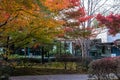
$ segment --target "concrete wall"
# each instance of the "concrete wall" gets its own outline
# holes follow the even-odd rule
[[[100,32],[96,37],[96,39],[101,39],[102,41],[102,43],[114,42],[115,40],[120,39],[120,33],[119,33],[114,36],[109,34],[107,29],[104,29],[100,31]],[[99,30],[100,30],[100,29],[99,28]]]

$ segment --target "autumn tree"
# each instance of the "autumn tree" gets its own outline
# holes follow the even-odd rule
[[[111,4],[109,0],[70,0],[73,2],[70,4],[75,3],[75,5],[71,7],[67,10],[65,10],[63,11],[64,15],[63,17],[65,18],[63,18],[66,22],[67,23],[63,26],[66,26],[65,33],[71,37],[69,38],[75,37],[77,41],[81,47],[82,51],[82,56],[83,56],[89,53],[90,52],[86,52],[89,51],[91,42],[90,40],[91,36],[94,37],[100,32],[96,33],[94,33],[95,28],[96,28],[99,26],[94,24],[95,19],[96,18],[92,16],[96,16],[97,13],[100,13],[105,15],[111,12],[112,11],[118,11],[116,10],[120,7],[115,5],[118,5],[119,3],[114,4],[114,0],[111,0],[112,3]]]
[[[57,29],[61,27],[62,22],[54,19],[53,14],[54,9],[51,10],[51,8],[49,6],[47,7],[48,4],[44,4],[48,1],[47,0],[43,1],[35,0],[21,0],[23,1],[15,0],[0,0],[0,36],[1,46],[10,46],[14,44],[14,45],[16,48],[30,45],[31,46],[38,43],[48,43],[59,33],[60,29]],[[54,3],[49,3],[52,4]],[[56,8],[55,11],[57,10]],[[59,11],[59,8],[58,9]]]
[[[63,5],[69,0],[60,0],[62,1],[54,0],[0,0],[0,38],[1,46],[4,47],[9,50],[10,49],[14,47],[14,51],[20,48],[30,47],[34,47],[41,46],[42,52],[42,63],[44,63],[44,59],[45,47],[46,44],[51,43],[58,33],[63,32],[61,29],[61,25],[63,24],[63,21],[55,19],[54,15],[55,17],[60,9],[61,10],[67,7],[69,5]]]
[[[82,51],[82,57],[87,57],[89,52],[88,52],[90,48],[90,36],[93,36],[92,31],[92,30],[91,26],[86,26],[86,22],[94,16],[90,16],[86,14],[85,8],[80,6],[81,4],[79,0],[69,0],[71,5],[70,7],[66,9],[61,11],[60,14],[63,15],[59,18],[65,21],[65,24],[63,25],[64,31],[64,38],[73,39],[74,39],[75,43],[79,45],[79,46]]]

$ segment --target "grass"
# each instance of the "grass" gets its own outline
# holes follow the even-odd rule
[[[75,70],[70,70],[60,69],[56,69],[42,68],[36,68],[30,67],[32,68],[22,67],[18,67],[20,68],[16,68],[13,72],[11,76],[18,76],[31,75],[45,75],[58,74],[80,74],[80,72]]]
[[[34,64],[31,66],[23,66],[19,65],[21,66],[16,66],[14,70],[15,71],[13,71],[11,76],[17,76],[32,75],[45,75],[60,74],[80,74],[85,73],[83,74],[87,73],[79,70],[76,70],[76,66],[75,68],[76,64],[73,62],[68,62],[67,65],[67,69],[64,68],[64,64],[61,62],[49,62],[51,63],[41,64]]]
[[[20,63],[15,67],[32,67],[39,68],[43,68],[56,69],[64,69],[64,65],[65,67],[64,62],[49,62],[44,64],[38,63],[26,63],[22,62]],[[67,69],[76,70],[76,63],[74,62],[67,62]]]

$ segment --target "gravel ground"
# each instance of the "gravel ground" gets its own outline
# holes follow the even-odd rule
[[[45,75],[31,76],[22,76],[10,77],[10,80],[87,80],[88,78],[88,76],[86,75],[75,74],[73,75]]]

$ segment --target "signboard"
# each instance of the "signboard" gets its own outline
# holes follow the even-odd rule
[[[113,53],[112,52],[111,57],[116,57],[116,55],[117,54]]]

